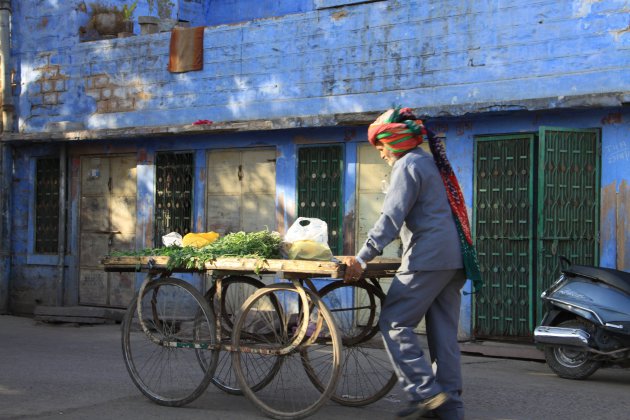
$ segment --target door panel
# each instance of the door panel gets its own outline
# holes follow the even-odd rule
[[[339,255],[343,252],[342,235],[342,194],[343,150],[342,146],[301,147],[298,151],[298,177],[297,181],[298,197],[297,215],[303,217],[312,217],[324,220],[328,226],[328,243],[334,256]]]
[[[118,231],[124,234],[130,234],[135,233],[136,203],[136,196],[121,196],[115,197],[115,196],[110,199],[111,205],[111,231]]]
[[[207,167],[207,172],[208,176],[207,183],[207,194],[219,194],[240,195],[241,191],[241,183],[239,177],[239,167],[241,164],[241,154],[237,151],[213,151],[209,153],[210,162]]]
[[[110,290],[109,291],[109,305],[115,307],[127,307],[133,298],[135,289],[134,287],[135,277],[135,273],[108,273],[108,278]]]
[[[80,220],[82,229],[86,231],[105,231],[109,230],[109,222],[106,216],[109,210],[109,196],[85,196],[81,198],[81,218]]]
[[[238,232],[240,230],[240,196],[230,195],[231,196],[221,195],[209,195],[206,206],[206,210],[208,214],[208,220],[207,227],[208,231],[214,231],[222,235],[231,232]]]
[[[557,278],[560,272],[559,256],[565,256],[575,264],[588,265],[597,265],[599,261],[599,182],[600,142],[598,130],[574,130],[559,128],[541,127],[540,132],[539,177],[537,255],[538,259],[536,292],[538,296]],[[538,307],[538,319],[542,318],[542,308]]]
[[[135,249],[136,209],[136,157],[131,155],[107,157],[84,157],[80,160],[82,177],[81,188],[79,288],[79,303],[83,305],[97,305],[117,307],[126,307],[133,296],[134,286],[133,276],[117,273],[105,273],[101,264],[102,258],[115,250],[124,250]]]
[[[79,295],[80,305],[94,305],[103,306],[107,305],[108,289],[108,274],[101,269],[91,269],[83,268],[80,270],[79,283],[80,281]]]
[[[101,195],[109,193],[109,185],[110,173],[108,161],[98,157],[91,157],[89,158],[82,158],[81,163],[82,167],[81,172],[81,181],[82,195]]]
[[[475,239],[484,285],[475,296],[475,337],[526,337],[531,334],[533,306],[531,300],[532,250],[533,168],[534,135],[501,136],[500,137],[478,138],[476,144],[475,191]]]
[[[363,144],[358,147],[357,197],[357,208],[356,212],[357,216],[356,243],[356,253],[367,238],[367,234],[369,230],[374,224],[380,215],[385,192],[389,184],[391,168],[386,162],[381,159],[379,154],[371,144]],[[401,246],[400,240],[396,239],[383,250],[383,257],[398,258],[401,256],[400,248]]]
[[[267,229],[276,230],[275,188],[276,184],[275,159],[276,150],[264,148],[235,151],[216,150],[208,152],[207,173],[207,197],[206,201],[207,217],[207,229],[223,234],[239,231],[252,232]]]
[[[244,151],[242,157],[242,189],[243,193],[270,193],[275,192],[275,181],[276,177],[275,166],[275,160],[276,154],[274,150],[264,150],[262,151]]]
[[[242,201],[242,224],[244,231],[248,232],[260,230],[264,229],[266,226],[269,230],[273,230],[272,226],[275,226],[275,194],[243,194]]]
[[[100,262],[104,256],[108,254],[109,250],[109,235],[105,233],[86,232],[81,234],[80,238],[81,240],[80,255],[81,267],[95,267],[100,265]]]
[[[111,194],[114,196],[130,196],[135,197],[137,185],[136,178],[136,160],[135,156],[130,156],[126,157],[122,157],[110,160],[111,166]]]

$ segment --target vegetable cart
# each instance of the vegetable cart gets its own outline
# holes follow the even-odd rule
[[[187,404],[202,394],[211,382],[224,391],[234,394],[243,394],[268,416],[280,419],[299,419],[312,414],[329,399],[345,405],[360,406],[374,402],[389,392],[397,381],[378,333],[377,321],[384,294],[377,279],[394,276],[400,260],[380,259],[369,263],[362,279],[352,285],[334,280],[318,291],[313,284],[313,278],[341,279],[346,266],[336,262],[222,257],[206,263],[201,271],[169,267],[169,256],[110,256],[102,260],[106,271],[143,271],[146,276],[122,323],[122,343],[124,360],[132,380],[144,395],[158,404],[176,406]],[[171,277],[172,272],[199,271],[210,275],[213,283],[204,295],[186,281]],[[279,283],[264,285],[258,274],[274,274]]]

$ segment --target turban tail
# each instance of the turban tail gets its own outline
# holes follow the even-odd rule
[[[475,291],[479,290],[483,284],[476,251],[473,244],[470,226],[464,199],[458,181],[446,155],[444,144],[427,129],[421,120],[413,119],[404,120],[404,122],[392,122],[398,120],[406,114],[413,115],[409,108],[396,109],[385,111],[368,129],[368,139],[373,146],[380,142],[388,150],[398,158],[427,140],[434,159],[442,178],[460,239],[463,261],[467,277],[472,280]]]

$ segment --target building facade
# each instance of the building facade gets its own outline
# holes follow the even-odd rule
[[[528,339],[541,314],[538,296],[558,272],[560,254],[576,262],[628,270],[630,259],[627,255],[630,140],[630,11],[626,0],[400,1],[300,0],[160,1],[163,32],[145,33],[138,23],[145,14],[157,15],[157,7],[140,0],[134,15],[134,36],[101,35],[94,27],[91,5],[82,1],[23,0],[0,2],[0,42],[2,89],[2,253],[0,259],[0,312],[31,313],[37,305],[126,307],[141,279],[138,275],[104,273],[99,260],[113,250],[155,247],[169,231],[250,231],[268,228],[283,233],[298,216],[320,217],[328,222],[330,245],[336,255],[354,254],[379,212],[389,171],[366,142],[367,125],[382,111],[395,105],[414,107],[432,129],[446,133],[446,150],[463,188],[485,279],[484,289],[474,295],[466,285],[460,326],[464,337]],[[169,71],[169,57],[188,58],[175,48],[171,25],[203,27],[202,69],[180,72]],[[398,244],[392,244],[384,254],[396,256]],[[189,280],[202,287],[202,278],[190,275]],[[124,1],[104,2],[122,8]]]

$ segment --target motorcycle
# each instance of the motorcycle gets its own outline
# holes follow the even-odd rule
[[[601,367],[612,366],[630,367],[630,273],[612,269],[579,265],[572,265],[568,259],[561,257],[564,264],[559,277],[541,296],[545,307],[545,314],[541,323],[534,331],[534,342],[543,346],[546,361],[551,370],[560,377],[572,379],[586,379]]]

